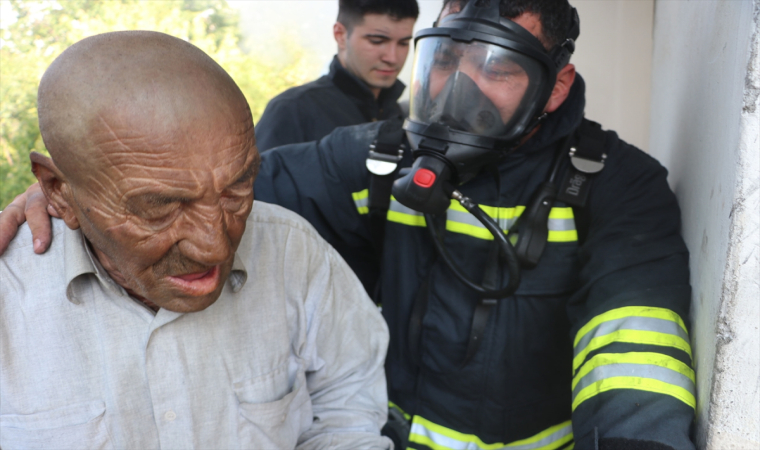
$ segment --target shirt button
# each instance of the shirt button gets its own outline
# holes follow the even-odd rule
[[[168,421],[172,421],[176,419],[176,413],[172,410],[170,410],[166,412],[164,418]]]

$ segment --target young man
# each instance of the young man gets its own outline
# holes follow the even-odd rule
[[[403,67],[409,50],[413,27],[418,15],[418,6],[416,0],[340,0],[338,18],[332,30],[338,46],[338,54],[334,57],[329,74],[305,85],[289,89],[270,101],[256,126],[257,146],[261,152],[281,145],[318,140],[331,132],[334,128],[387,119],[402,114],[397,101],[406,86],[396,78]]]

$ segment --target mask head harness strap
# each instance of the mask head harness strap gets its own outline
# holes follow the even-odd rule
[[[561,43],[553,48],[549,53],[557,68],[559,70],[569,63],[571,57],[575,50],[575,42],[579,35],[580,29],[579,22],[579,17],[576,9],[572,7],[571,24],[565,40]]]

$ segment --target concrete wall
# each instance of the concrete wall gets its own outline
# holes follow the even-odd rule
[[[650,152],[671,170],[670,181],[680,201],[683,220],[683,234],[690,251],[693,291],[691,336],[697,375],[698,404],[697,443],[701,449],[760,449],[760,272],[758,238],[760,227],[760,57],[759,44],[760,0],[668,1],[657,0],[655,11]]]

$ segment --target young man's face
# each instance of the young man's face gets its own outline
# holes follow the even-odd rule
[[[409,18],[397,20],[388,15],[376,14],[366,14],[361,23],[356,24],[350,32],[340,23],[335,24],[334,33],[339,49],[338,56],[342,65],[355,76],[367,83],[376,98],[381,89],[390,87],[395,83],[396,79],[404,64],[409,51],[415,19]]]

